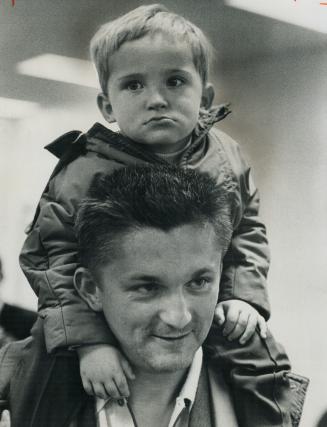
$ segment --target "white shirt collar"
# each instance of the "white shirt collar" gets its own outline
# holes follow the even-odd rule
[[[196,393],[200,376],[202,365],[203,356],[202,347],[200,347],[195,354],[187,375],[186,379],[178,397],[177,396],[175,405],[168,427],[172,427],[180,414],[185,407],[188,407],[190,412],[194,403]],[[99,427],[127,427],[126,420],[127,415],[126,412],[129,412],[126,403],[123,407],[118,404],[117,400],[111,399],[104,399],[96,398],[96,414]],[[110,400],[113,404],[106,405]],[[108,425],[107,419],[110,420]],[[121,416],[117,414],[121,412]]]
[[[179,395],[176,399],[175,407],[170,421],[168,427],[173,426],[176,420],[181,412],[186,405],[190,412],[193,406],[197,389],[201,371],[202,366],[203,354],[202,347],[200,347],[195,354],[187,376],[184,384],[181,390]]]

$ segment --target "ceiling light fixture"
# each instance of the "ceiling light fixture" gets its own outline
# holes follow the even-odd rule
[[[25,118],[34,114],[39,110],[39,104],[32,102],[16,99],[0,97],[0,117],[8,119],[18,119]]]
[[[94,67],[90,61],[53,54],[44,54],[23,61],[18,63],[16,67],[18,73],[39,78],[41,78],[79,85],[94,88],[99,88]]]
[[[226,5],[229,6],[265,16],[295,25],[301,26],[318,32],[327,33],[327,8],[324,2],[319,2],[319,0],[225,0]]]

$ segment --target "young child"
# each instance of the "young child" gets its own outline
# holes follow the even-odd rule
[[[78,263],[76,242],[74,232],[74,219],[79,202],[86,194],[90,183],[96,174],[137,163],[167,164],[167,162],[208,172],[234,192],[237,205],[232,243],[224,260],[219,299],[216,311],[216,321],[227,339],[222,340],[214,325],[208,341],[219,362],[226,365],[226,374],[233,390],[236,404],[243,407],[242,426],[290,425],[288,402],[288,382],[284,374],[290,368],[287,357],[274,341],[267,330],[265,321],[270,317],[266,286],[269,257],[265,228],[258,218],[259,197],[252,180],[250,169],[233,140],[211,126],[228,114],[228,107],[213,108],[214,89],[208,80],[210,44],[200,29],[182,17],[172,13],[160,5],[142,6],[119,18],[102,26],[91,41],[91,53],[98,72],[102,92],[98,96],[98,106],[108,123],[117,122],[121,132],[116,133],[96,123],[86,134],[74,131],[64,135],[46,148],[60,158],[43,194],[20,256],[21,265],[39,300],[39,311],[49,353],[64,347],[77,350],[79,356],[81,375],[85,391],[103,398],[129,396],[128,382],[135,378],[130,365],[115,345],[115,340],[101,316],[94,313],[78,296],[73,285],[74,272]],[[257,354],[250,354],[245,343],[253,339],[257,327],[261,336]]]

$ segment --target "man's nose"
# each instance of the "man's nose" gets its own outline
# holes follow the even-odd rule
[[[153,89],[149,89],[148,94],[147,101],[147,105],[149,109],[159,109],[166,108],[168,104],[168,103],[163,90],[159,88],[151,88]]]
[[[164,306],[160,313],[160,317],[161,321],[173,328],[178,329],[182,329],[186,327],[190,322],[192,318],[192,316],[187,303],[184,296],[180,295],[179,296],[175,296],[164,302]]]

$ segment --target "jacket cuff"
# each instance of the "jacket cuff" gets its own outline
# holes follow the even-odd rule
[[[228,272],[224,271],[221,280],[218,301],[219,302],[235,299],[245,301],[251,305],[264,317],[266,321],[270,318],[270,306],[267,289],[266,281],[264,277],[254,270],[239,269],[235,268],[230,268]]]
[[[46,348],[49,354],[59,349],[78,347],[82,345],[91,345],[102,344],[117,345],[117,341],[106,322],[102,314],[96,313],[89,310],[82,313],[78,313],[72,312],[71,307],[58,307],[48,309],[42,314],[44,329]]]

